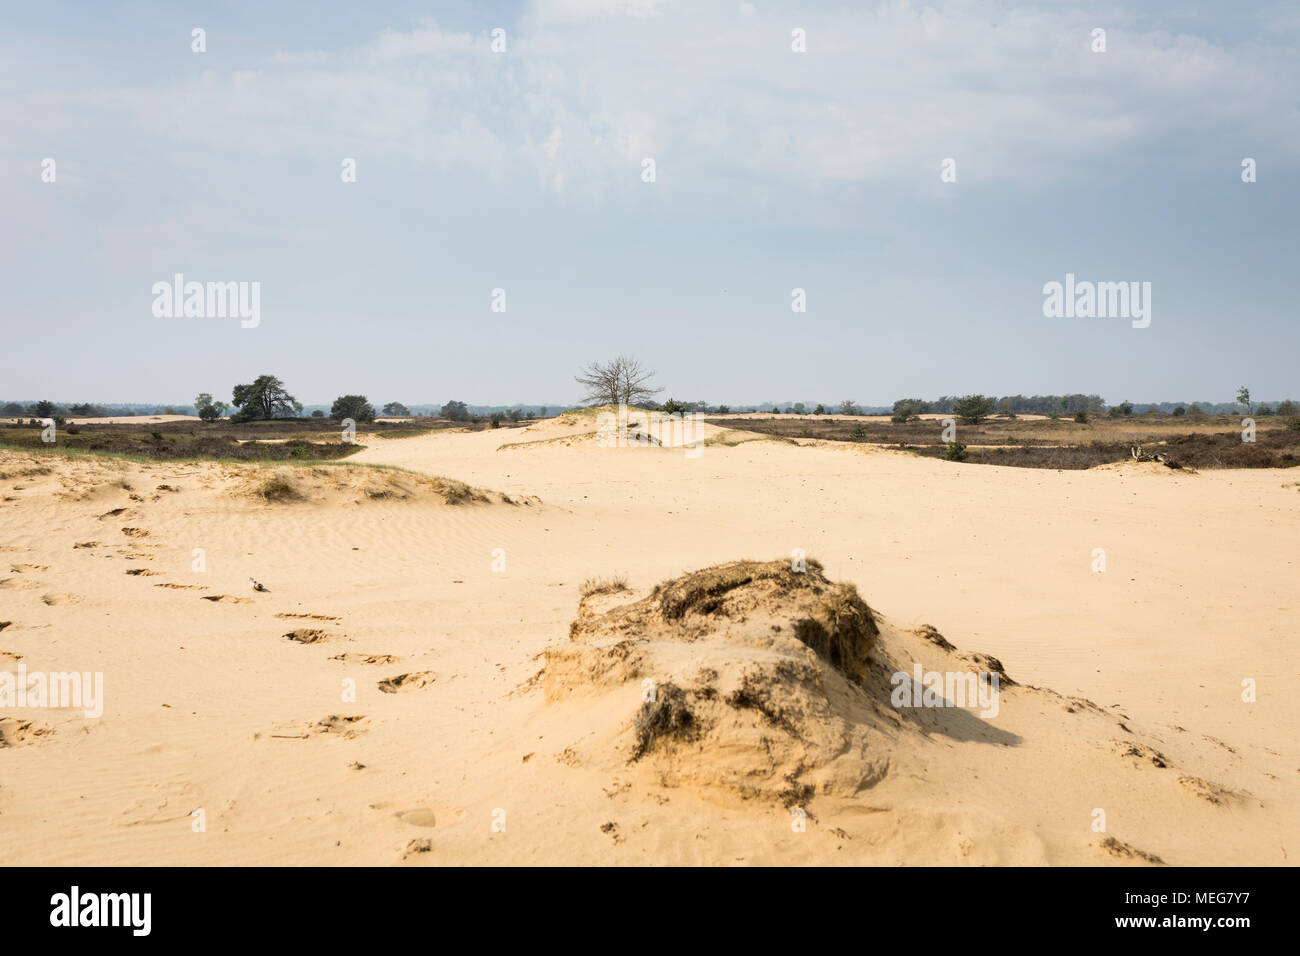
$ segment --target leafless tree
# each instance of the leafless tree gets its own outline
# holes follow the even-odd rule
[[[645,369],[637,359],[621,355],[607,363],[593,362],[582,370],[574,379],[588,390],[584,401],[590,404],[618,404],[633,405],[650,400],[656,394],[663,391],[662,387],[650,387],[647,383],[656,374],[653,370]]]

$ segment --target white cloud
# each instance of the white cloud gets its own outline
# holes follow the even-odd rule
[[[651,155],[660,163],[660,189],[730,187],[742,176],[760,195],[782,186],[929,182],[944,156],[957,158],[961,181],[1060,179],[1102,157],[1123,157],[1180,137],[1191,145],[1228,130],[1255,154],[1269,149],[1276,163],[1296,158],[1296,141],[1282,122],[1300,72],[1292,47],[1258,41],[1227,47],[1193,35],[1140,29],[1122,16],[962,1],[930,6],[896,1],[873,9],[793,14],[777,10],[630,0],[567,0],[539,4],[510,29],[509,53],[491,53],[488,22],[478,34],[445,30],[428,20],[406,31],[390,30],[346,50],[284,51],[236,72],[210,72],[168,87],[10,99],[4,120],[13,128],[92,110],[124,113],[139,129],[208,149],[269,155],[356,155],[393,157],[492,181],[529,178],[565,195],[599,197],[639,187],[640,160]],[[1090,31],[1099,19],[1108,22],[1108,53],[1089,52]],[[807,30],[808,53],[790,52],[792,27]]]

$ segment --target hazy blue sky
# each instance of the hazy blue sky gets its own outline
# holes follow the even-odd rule
[[[1259,398],[1300,397],[1297,215],[1300,211],[1300,7],[1293,3],[997,3],[773,4],[582,0],[546,3],[78,2],[5,3],[0,14],[0,271],[4,321],[0,398],[181,402],[273,371],[307,404],[358,391],[375,401],[570,402],[582,397],[571,377],[581,363],[627,351],[656,368],[667,395],[718,402],[855,399],[863,404],[967,392],[1100,392],[1107,400],[1230,399],[1243,383]],[[1042,286],[1070,272],[1082,280],[1151,282],[1151,327],[1135,330],[1125,318],[1045,319]],[[151,287],[177,273],[190,280],[260,282],[260,326],[246,329],[234,318],[155,318]],[[1242,183],[1242,158],[1256,159],[1258,182]],[[807,313],[791,312],[793,288],[806,289]],[[343,158],[357,160],[357,182],[341,182]],[[206,29],[207,53],[191,52],[194,27]],[[492,289],[505,288],[507,311],[491,312]],[[939,181],[946,157],[956,160],[957,182]],[[491,51],[493,28],[505,29],[506,53]],[[794,29],[806,30],[807,53],[791,51]],[[56,182],[41,182],[43,159],[56,160]],[[1106,53],[1091,52],[1096,27],[1106,29]],[[656,182],[642,181],[644,158],[656,160]]]

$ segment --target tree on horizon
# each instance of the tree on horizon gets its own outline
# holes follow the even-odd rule
[[[575,380],[587,389],[587,394],[582,401],[590,405],[633,405],[647,402],[664,389],[660,387],[650,387],[648,382],[657,373],[643,367],[639,359],[621,355],[606,363],[594,362],[580,371]]]
[[[231,420],[245,421],[256,419],[270,419],[278,417],[289,417],[302,407],[293,396],[287,393],[281,380],[274,375],[264,374],[257,377],[252,384],[235,386],[232,393],[233,405],[241,409]]]
[[[365,395],[340,395],[332,405],[329,417],[336,420],[351,419],[356,422],[373,422],[375,417],[375,411]]]

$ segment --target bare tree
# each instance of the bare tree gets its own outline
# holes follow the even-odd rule
[[[622,355],[606,363],[594,362],[582,370],[574,379],[588,390],[584,401],[590,404],[616,404],[632,405],[650,400],[656,394],[663,391],[662,387],[650,387],[647,383],[657,373],[643,367],[639,360]]]

